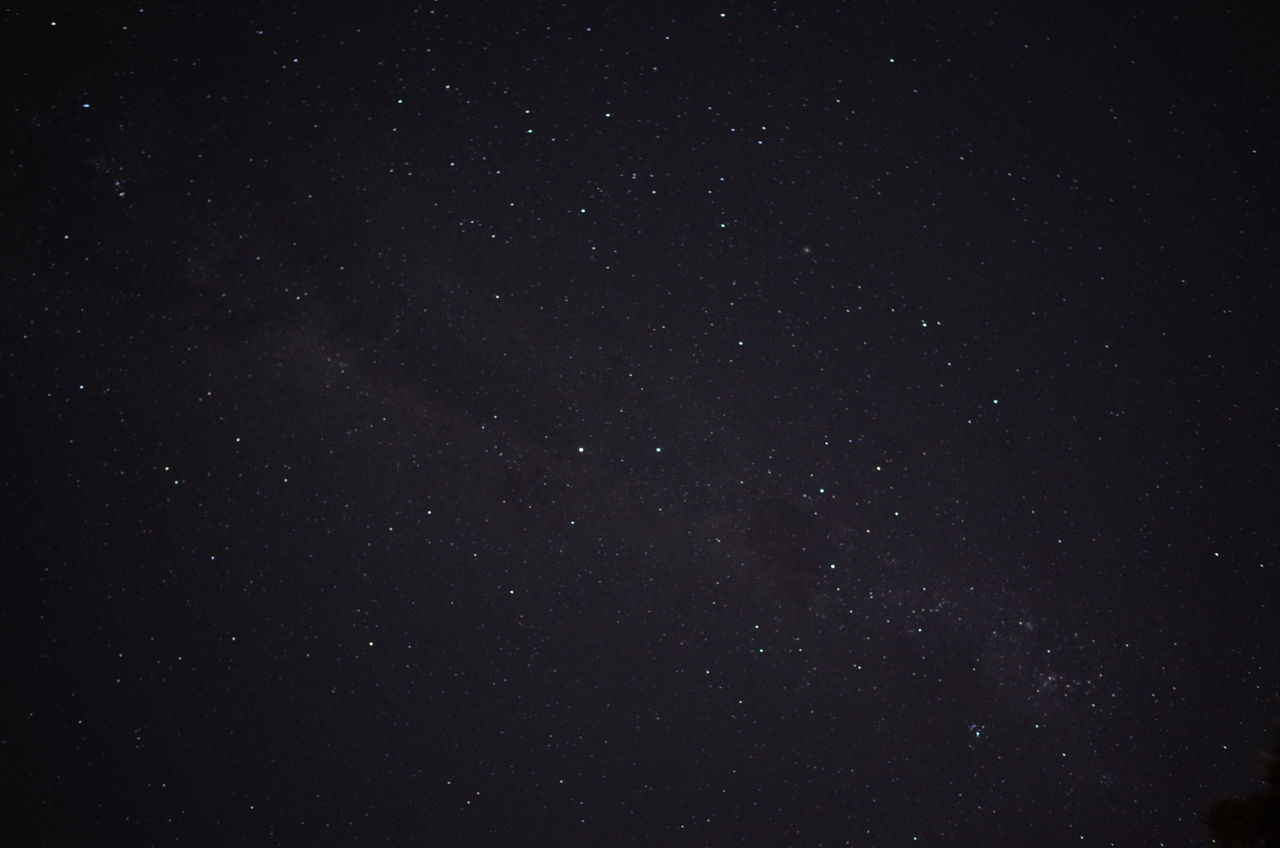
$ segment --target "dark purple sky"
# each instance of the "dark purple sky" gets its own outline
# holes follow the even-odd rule
[[[499,4],[99,5],[2,12],[5,132],[0,143],[6,280],[3,404],[12,432],[3,485],[12,520],[3,617],[11,636],[6,757],[19,783],[13,845],[1203,846],[1208,801],[1253,787],[1253,751],[1267,743],[1280,669],[1277,542],[1276,76],[1261,19],[1177,3],[1146,12],[931,3]]]

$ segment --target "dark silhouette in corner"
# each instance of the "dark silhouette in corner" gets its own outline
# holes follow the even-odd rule
[[[1212,803],[1205,818],[1215,844],[1227,848],[1280,848],[1280,724],[1278,724],[1276,741],[1271,752],[1264,755],[1267,786],[1260,791],[1241,798],[1223,798]]]

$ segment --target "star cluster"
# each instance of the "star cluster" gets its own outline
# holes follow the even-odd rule
[[[191,842],[479,845],[1202,845],[1208,800],[1237,788],[1276,696],[1275,427],[1275,105],[1260,25],[1239,13],[1167,8],[1147,15],[873,3],[595,6],[433,3],[323,7],[195,5],[5,12],[11,133],[3,145],[10,305],[5,322],[12,566],[4,615],[17,638],[6,746],[27,814],[6,827],[20,844]]]

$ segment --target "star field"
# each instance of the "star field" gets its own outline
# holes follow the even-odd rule
[[[1081,11],[875,3],[600,6],[425,3],[7,10],[5,184],[7,510],[16,524],[5,591],[12,687],[2,741],[23,814],[4,827],[12,844],[670,845],[1209,845],[1204,811],[1215,796],[1245,792],[1277,698],[1275,101],[1262,21],[1232,10]]]

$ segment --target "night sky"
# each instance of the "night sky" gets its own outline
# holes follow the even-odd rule
[[[5,443],[7,693],[1,747],[17,807],[2,831],[12,845],[834,846],[1201,846],[1211,799],[1254,789],[1280,691],[1277,471],[1277,80],[1273,21],[1220,7],[930,3],[447,3],[104,4],[1,12],[4,130],[0,135]]]

